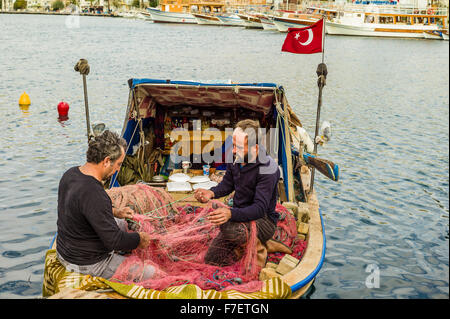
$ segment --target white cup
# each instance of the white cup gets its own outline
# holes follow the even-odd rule
[[[188,161],[182,161],[182,165],[183,173],[187,174],[189,170],[189,167],[190,169],[192,167],[192,163]]]

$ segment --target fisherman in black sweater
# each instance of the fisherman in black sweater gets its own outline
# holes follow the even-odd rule
[[[117,253],[119,251],[128,251],[138,248],[144,248],[148,247],[150,239],[147,233],[127,232],[127,224],[124,218],[133,218],[131,210],[113,212],[111,199],[105,191],[102,183],[113,175],[120,167],[125,157],[126,141],[117,134],[107,130],[101,135],[94,138],[90,141],[87,153],[87,162],[83,165],[70,168],[61,178],[58,191],[57,250],[58,258],[68,271],[73,271],[94,276],[98,276],[108,279],[112,277],[118,267],[127,258]],[[151,277],[155,269],[145,269],[146,277]]]
[[[251,120],[244,120],[237,123],[236,128],[233,133],[233,147],[234,163],[228,163],[226,172],[220,184],[208,190],[204,189],[196,189],[195,198],[202,203],[207,203],[210,199],[224,197],[234,191],[233,207],[229,208],[222,207],[212,211],[208,217],[210,222],[220,227],[220,233],[212,242],[205,257],[205,262],[209,264],[223,266],[231,265],[240,259],[235,249],[241,247],[248,241],[247,235],[250,228],[249,222],[256,220],[257,236],[263,245],[273,236],[279,216],[275,209],[278,195],[277,186],[280,176],[278,165],[269,155],[265,154],[265,149],[258,144],[258,138],[259,122]]]

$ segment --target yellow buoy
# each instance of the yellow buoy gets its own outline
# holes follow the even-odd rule
[[[29,106],[31,104],[30,99],[27,93],[25,92],[20,96],[19,101],[19,105],[22,106]]]

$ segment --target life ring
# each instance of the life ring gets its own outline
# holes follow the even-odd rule
[[[428,9],[427,10],[427,14],[429,15],[433,15],[434,14],[434,10],[430,8]]]

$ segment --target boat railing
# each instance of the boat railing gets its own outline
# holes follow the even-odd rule
[[[381,13],[404,14],[417,14],[440,15],[448,15],[448,8],[444,7],[436,7],[432,6],[424,7],[419,7],[403,5],[364,5],[347,4],[337,7],[338,11],[344,11],[372,13]]]
[[[259,13],[264,12],[271,15],[282,16],[287,14],[316,13],[334,12],[338,14],[344,12],[375,13],[398,14],[409,14],[431,15],[448,16],[448,7],[427,6],[421,7],[406,5],[396,1],[392,2],[386,1],[361,1],[353,3],[340,3],[320,1],[303,1],[299,5],[293,0],[286,3],[279,4],[270,8],[266,6],[259,8],[256,6],[248,6],[244,12]]]

